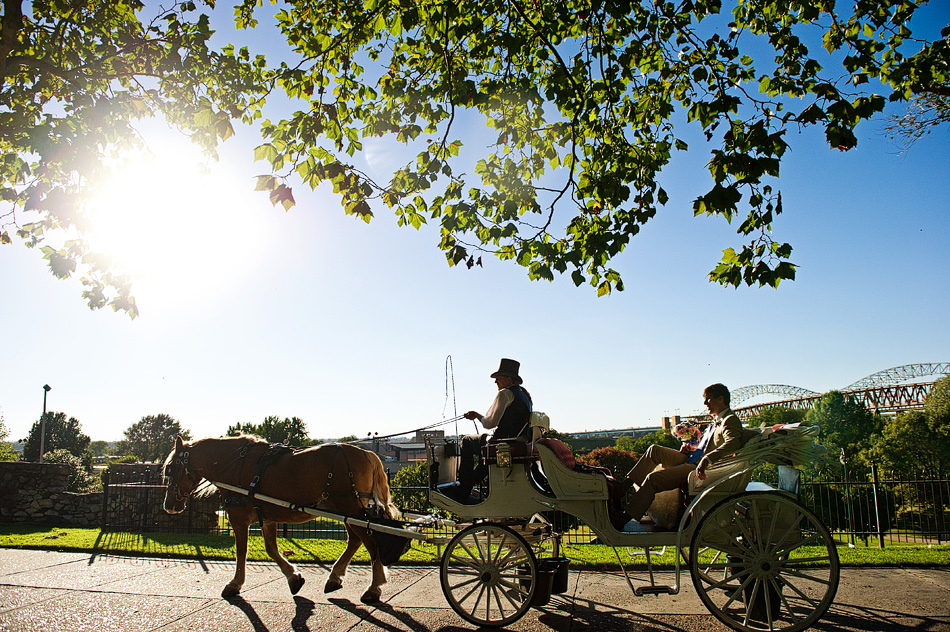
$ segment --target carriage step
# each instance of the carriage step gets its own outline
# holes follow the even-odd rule
[[[661,594],[677,594],[675,588],[671,586],[654,585],[652,586],[645,586],[636,588],[635,591],[636,596],[640,596],[650,594],[658,595]]]

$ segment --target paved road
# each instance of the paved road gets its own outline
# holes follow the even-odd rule
[[[229,603],[218,596],[233,571],[231,563],[92,556],[84,554],[0,549],[0,632],[158,631],[169,632],[235,631],[274,632],[376,632],[461,632],[474,629],[451,610],[442,596],[436,567],[394,566],[384,593],[385,604],[372,607],[361,604],[358,599],[370,576],[366,567],[352,566],[343,590],[325,596],[321,590],[328,570],[323,565],[300,565],[308,582],[297,597],[291,597],[282,576],[273,564],[250,564],[243,597]],[[521,632],[552,630],[563,632],[599,631],[662,632],[722,631],[727,629],[707,613],[688,581],[680,595],[634,598],[621,573],[571,572],[569,593],[553,597],[547,606],[532,611],[508,629]],[[844,569],[835,605],[816,629],[867,631],[919,630],[950,632],[950,569]]]

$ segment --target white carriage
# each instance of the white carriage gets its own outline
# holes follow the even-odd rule
[[[544,439],[530,443],[507,441],[488,445],[486,495],[474,504],[461,504],[443,492],[455,477],[453,444],[431,443],[426,447],[432,480],[429,502],[459,517],[457,534],[445,541],[440,564],[440,582],[449,605],[464,619],[478,626],[505,626],[521,618],[530,608],[564,589],[568,561],[562,555],[561,536],[542,515],[553,510],[571,514],[590,527],[601,543],[615,548],[644,549],[647,578],[634,581],[616,554],[634,596],[680,592],[682,567],[687,566],[694,588],[709,611],[728,626],[740,631],[779,630],[790,632],[808,629],[827,611],[833,601],[839,581],[839,563],[834,540],[819,519],[797,501],[798,470],[780,464],[779,489],[750,481],[751,469],[760,462],[794,463],[803,445],[813,446],[814,428],[786,427],[774,432],[770,428],[750,441],[739,453],[710,469],[707,481],[692,480],[684,498],[679,490],[660,494],[651,509],[654,524],[629,523],[622,531],[613,526],[608,515],[609,481],[602,473],[574,471],[557,440]],[[650,551],[658,547],[675,547],[672,582],[657,583]]]

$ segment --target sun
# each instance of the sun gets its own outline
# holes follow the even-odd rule
[[[251,256],[261,214],[259,200],[255,200],[250,178],[240,178],[219,163],[209,162],[198,149],[185,138],[171,136],[148,141],[148,150],[123,155],[115,162],[112,176],[90,203],[91,227],[87,234],[90,249],[105,257],[112,269],[128,274],[133,280],[133,293],[142,312],[164,303],[213,296],[218,290],[236,283],[235,276]]]

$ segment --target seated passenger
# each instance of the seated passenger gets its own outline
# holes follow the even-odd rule
[[[480,481],[487,474],[487,467],[480,459],[481,447],[487,443],[497,443],[502,440],[515,438],[523,441],[527,439],[528,425],[532,409],[532,401],[529,393],[521,386],[522,380],[518,374],[521,363],[504,357],[500,362],[499,369],[490,376],[494,378],[498,391],[486,414],[482,415],[474,410],[463,414],[466,419],[479,420],[485,429],[495,429],[490,439],[487,434],[464,436],[461,441],[461,453],[458,474],[459,485],[447,494],[459,502],[467,502],[476,482]]]
[[[736,452],[753,436],[757,434],[755,430],[743,428],[741,421],[730,409],[730,392],[723,384],[717,383],[706,388],[703,393],[704,404],[714,419],[695,448],[686,443],[678,450],[656,445],[651,446],[627,475],[622,485],[634,491],[627,492],[624,508],[627,515],[634,520],[640,520],[648,510],[657,493],[682,487],[686,483],[690,473],[695,470],[700,480],[705,480],[708,467],[722,458]],[[664,469],[656,470],[661,464]]]

